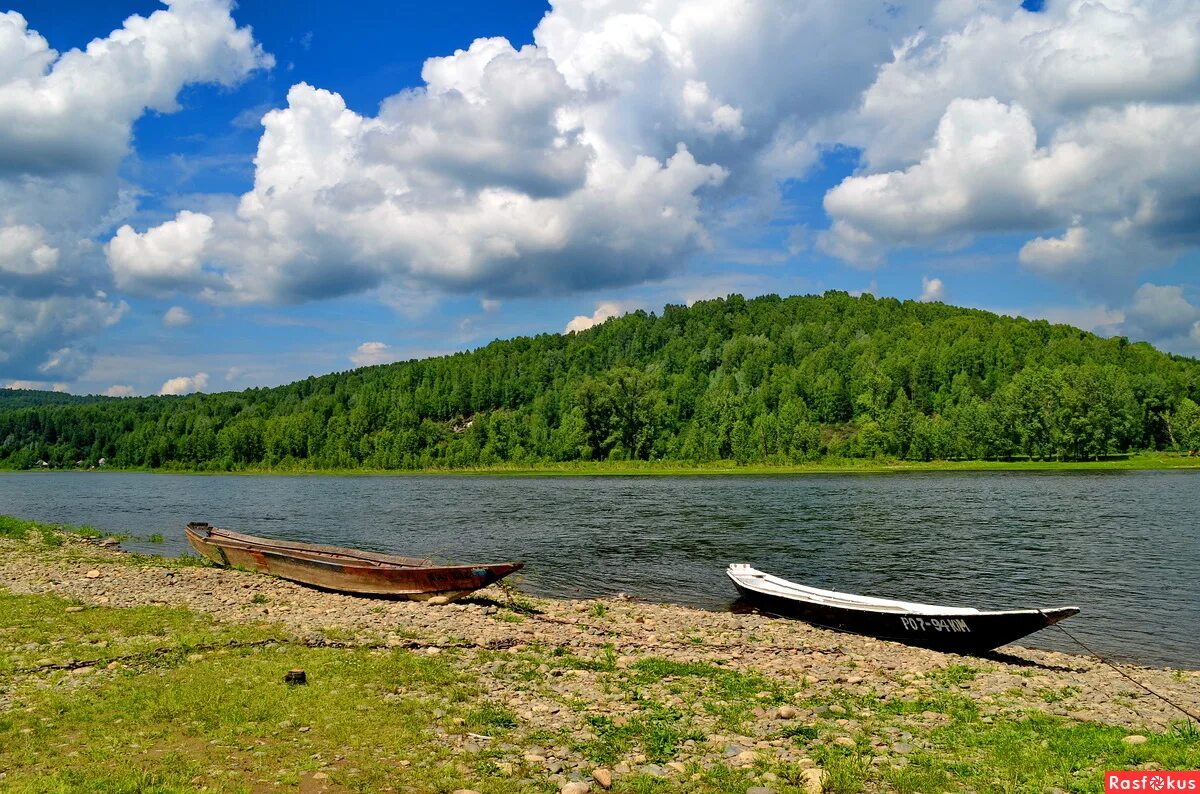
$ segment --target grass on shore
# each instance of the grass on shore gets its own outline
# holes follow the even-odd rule
[[[796,743],[824,769],[824,791],[836,794],[889,790],[914,794],[933,791],[1020,792],[1099,791],[1102,770],[1150,764],[1155,768],[1194,768],[1200,765],[1200,734],[1182,728],[1153,735],[1144,745],[1124,744],[1125,729],[1059,719],[1032,712],[985,723],[974,702],[952,690],[909,701],[843,692],[811,697],[791,684],[717,666],[649,657],[624,670],[605,657],[587,661],[554,648],[531,648],[519,654],[452,652],[435,655],[400,649],[307,647],[272,625],[226,625],[184,610],[164,607],[83,609],[61,598],[0,593],[0,781],[8,791],[153,792],[279,790],[448,792],[464,786],[484,792],[554,792],[558,787],[534,766],[504,762],[534,748],[569,748],[596,765],[612,765],[640,752],[650,764],[666,764],[686,756],[687,745],[706,741],[702,715],[716,716],[720,731],[742,731],[755,710],[791,702],[817,710],[818,718],[772,735]],[[631,718],[586,713],[590,739],[567,730],[528,730],[506,703],[492,699],[487,675],[515,677],[537,690],[548,668],[556,676],[585,668],[636,707]],[[636,773],[619,779],[612,790],[632,794],[699,792],[743,794],[764,771],[774,775],[771,787],[781,794],[804,792],[804,766],[763,760],[743,769],[730,764],[691,765],[673,778]],[[894,751],[906,753],[903,766],[872,765],[871,735],[895,738]],[[308,685],[288,686],[281,675],[294,666],[307,670]],[[466,753],[454,742],[471,733],[491,737]],[[564,700],[564,709],[587,713],[588,702]],[[846,747],[833,740],[848,736],[854,741]]]
[[[10,516],[0,514],[0,539],[21,540],[38,539],[45,548],[61,548],[68,539],[80,539],[90,541],[128,540],[136,537],[131,534],[112,532],[87,525],[55,524]],[[173,567],[208,564],[202,558],[189,555],[168,558],[152,555],[128,553],[124,559],[131,564],[151,564]],[[163,535],[155,533],[144,539],[150,543],[164,543]],[[76,556],[82,556],[82,549],[74,548],[66,553]]]
[[[208,615],[163,605],[122,608],[88,605],[51,595],[16,595],[0,589],[0,790],[20,792],[151,792],[300,790],[305,792],[390,791],[440,794],[467,787],[488,794],[556,792],[559,783],[526,754],[555,751],[583,761],[582,769],[630,763],[612,787],[619,794],[739,794],[764,783],[778,794],[805,793],[812,763],[821,767],[827,793],[968,791],[992,794],[1099,791],[1104,769],[1200,768],[1200,729],[1187,723],[1159,732],[1051,717],[1026,700],[999,701],[987,710],[959,688],[980,670],[957,661],[930,675],[918,694],[881,694],[775,678],[750,669],[652,656],[624,660],[608,645],[585,657],[566,647],[533,643],[513,652],[450,647],[439,652],[354,644],[352,636],[324,629],[326,640],[349,641],[352,647],[322,647],[268,622],[216,622]],[[45,525],[3,518],[0,552],[84,561],[95,548],[82,542],[45,543]],[[533,718],[520,713],[522,701],[554,705],[561,713]],[[297,666],[308,673],[307,685],[288,686],[282,674]],[[762,718],[790,705],[806,716],[791,721]],[[797,751],[790,757],[754,750],[764,740]],[[493,620],[526,619],[518,611],[500,610]],[[132,565],[157,564],[128,554],[118,559]],[[1139,745],[1123,741],[1134,731],[1149,737]],[[748,747],[756,757],[748,763],[733,756]],[[1053,697],[1074,697],[1068,686]]]

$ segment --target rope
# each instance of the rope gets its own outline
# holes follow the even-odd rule
[[[1062,632],[1094,658],[1146,692],[1182,713],[1191,720],[1200,723],[1200,717],[1136,679],[1092,649],[1060,624],[1056,623],[1052,625]],[[1045,614],[1038,610],[1040,614]]]

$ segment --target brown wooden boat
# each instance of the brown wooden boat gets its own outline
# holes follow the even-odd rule
[[[338,547],[256,537],[214,527],[204,522],[190,522],[185,529],[188,540],[201,555],[220,565],[262,572],[322,589],[354,594],[416,600],[426,600],[437,597],[454,600],[493,583],[523,567],[521,562],[475,565],[435,565],[432,561]]]

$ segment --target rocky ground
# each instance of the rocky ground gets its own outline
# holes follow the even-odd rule
[[[484,733],[446,731],[454,752],[469,755],[486,748],[500,775],[527,776],[568,792],[617,785],[625,777],[685,780],[716,764],[746,771],[753,790],[839,790],[822,770],[835,749],[856,758],[863,788],[890,789],[887,771],[901,769],[915,759],[945,751],[945,726],[958,708],[922,705],[951,702],[968,704],[979,727],[1046,713],[1069,721],[1120,727],[1129,745],[1178,723],[1183,715],[1105,665],[1085,657],[1013,647],[992,658],[958,657],[750,614],[719,613],[618,599],[571,601],[536,599],[509,588],[492,587],[463,602],[444,605],[360,598],[318,591],[261,575],[218,568],[159,563],[123,553],[111,543],[71,539],[61,547],[29,551],[31,542],[0,539],[0,587],[16,594],[53,594],[89,607],[173,606],[208,614],[228,624],[270,622],[310,644],[403,648],[430,655],[446,654],[484,680],[491,698],[511,710],[516,722],[502,747]],[[1200,713],[1200,672],[1126,667],[1128,674],[1191,711]],[[612,754],[628,725],[643,731],[624,753]],[[662,726],[672,752],[658,752],[649,737]],[[17,666],[37,667],[41,648],[30,647]],[[660,724],[645,703],[674,716]],[[589,751],[604,739],[606,752]],[[775,769],[793,770],[786,780]]]

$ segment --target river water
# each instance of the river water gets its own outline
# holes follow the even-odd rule
[[[930,473],[722,477],[212,476],[93,472],[0,473],[0,513],[42,520],[85,524],[141,536],[162,533],[165,543],[127,542],[125,547],[164,555],[186,552],[183,525],[193,519],[244,532],[466,562],[526,561],[519,584],[534,594],[575,597],[616,594],[719,610],[732,608],[737,594],[722,572],[730,562],[746,562],[789,579],[821,587],[919,601],[985,608],[1079,605],[1084,611],[1064,625],[1093,648],[1116,659],[1200,669],[1200,475],[1188,472]],[[1024,640],[1030,646],[1078,650],[1054,628]]]

